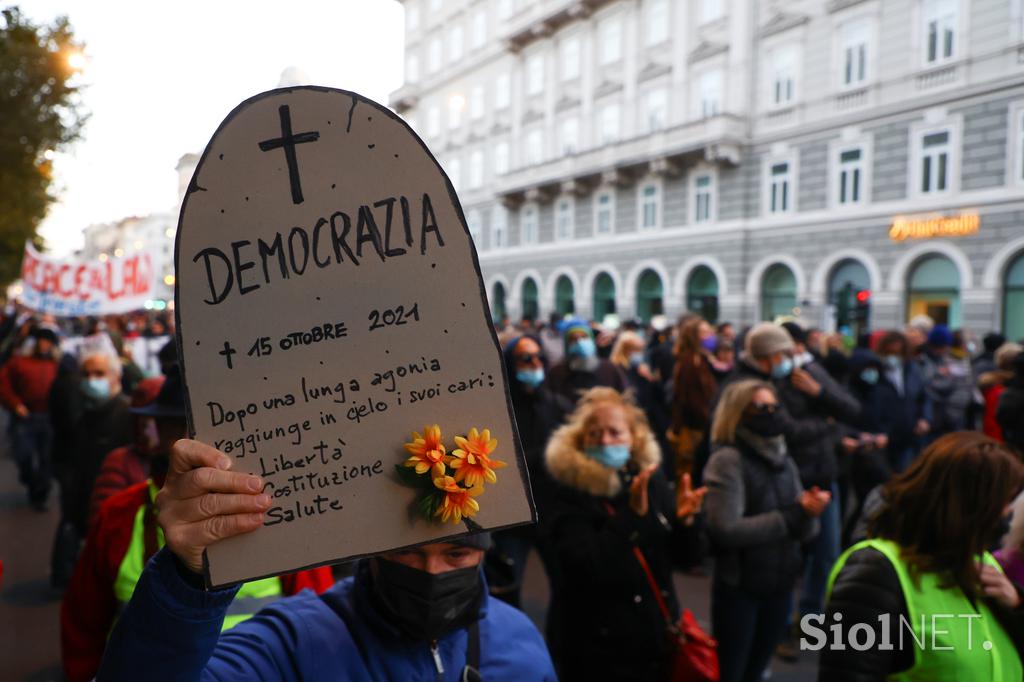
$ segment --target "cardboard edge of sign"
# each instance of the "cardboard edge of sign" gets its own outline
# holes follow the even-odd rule
[[[537,522],[537,511],[509,390],[510,381],[493,321],[476,247],[469,231],[461,203],[450,179],[433,154],[416,132],[397,114],[381,104],[352,91],[324,86],[297,86],[269,90],[250,97],[239,104],[225,117],[206,145],[187,188],[182,204],[176,229],[173,260],[176,278],[174,292],[175,338],[184,391],[189,438],[195,438],[195,432],[190,389],[185,371],[184,346],[181,331],[181,312],[179,266],[182,229],[190,197],[196,192],[207,191],[198,184],[198,177],[212,151],[213,144],[223,129],[248,107],[258,101],[282,94],[305,91],[342,94],[352,99],[351,114],[359,104],[364,104],[402,125],[428,157],[443,178],[450,199],[455,208],[461,225],[470,242],[472,261],[486,323],[502,375],[506,406],[512,429],[517,466],[530,510],[530,520],[486,529],[490,532]],[[349,555],[292,569],[298,571],[374,556],[380,553],[367,553],[356,555]],[[399,551],[427,544],[442,542],[471,535],[478,531],[468,530],[386,551]],[[203,551],[203,576],[207,588],[221,587],[229,583],[214,584],[211,579],[207,552]],[[248,577],[252,580],[270,577],[277,574]]]

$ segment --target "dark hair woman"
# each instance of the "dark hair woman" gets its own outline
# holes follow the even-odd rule
[[[678,479],[692,473],[694,452],[710,425],[710,410],[717,388],[711,360],[717,341],[713,328],[702,318],[694,317],[681,324],[676,350],[676,362],[673,373],[670,440],[674,450],[676,475]]]
[[[854,546],[841,556],[834,568],[827,611],[811,641],[822,644],[819,679],[839,682],[870,679],[943,680],[1022,680],[1021,649],[1021,596],[986,549],[995,543],[1010,504],[1024,486],[1024,468],[1003,445],[977,432],[956,432],[939,438],[903,473],[889,482],[883,490],[884,504],[869,523],[871,539]],[[845,649],[835,646],[833,624],[841,624]],[[873,642],[874,646],[849,646],[856,629],[856,643]]]

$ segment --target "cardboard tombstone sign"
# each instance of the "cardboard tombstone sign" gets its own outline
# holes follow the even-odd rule
[[[206,556],[208,584],[220,585],[535,520],[528,478],[512,414],[501,353],[492,326],[477,259],[454,188],[420,139],[391,111],[354,93],[318,87],[273,90],[243,102],[226,119],[211,140],[195,172],[181,212],[175,252],[177,330],[193,435],[234,458],[233,469],[260,474],[273,501],[260,530],[211,545]]]

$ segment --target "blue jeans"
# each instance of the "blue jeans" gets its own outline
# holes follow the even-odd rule
[[[837,485],[833,483],[831,490],[832,500],[826,507],[819,518],[820,526],[819,534],[805,548],[804,572],[799,606],[801,615],[824,613],[824,597],[828,579],[832,568],[840,553],[841,516]]]
[[[711,601],[712,631],[718,643],[718,654],[722,682],[760,682],[776,646],[782,639],[786,631],[792,596],[791,589],[765,596],[758,596],[747,593],[740,589],[716,583],[712,589]]]
[[[31,502],[44,502],[49,492],[52,473],[51,452],[53,432],[48,414],[31,413],[25,418],[14,417],[11,427],[12,448],[19,474],[19,481],[27,487]]]

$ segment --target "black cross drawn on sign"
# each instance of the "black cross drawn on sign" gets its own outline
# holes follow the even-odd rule
[[[298,133],[293,135],[292,130],[289,105],[283,105],[278,108],[282,133],[281,137],[260,142],[259,147],[264,152],[283,147],[288,167],[292,198],[294,204],[299,204],[303,202],[303,198],[295,150],[295,144],[317,141],[319,137],[319,131]]]

